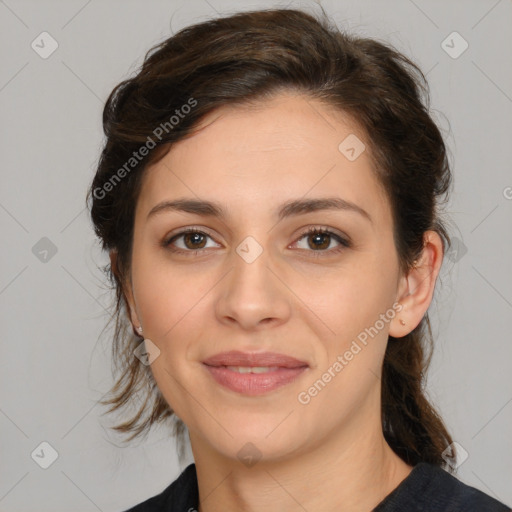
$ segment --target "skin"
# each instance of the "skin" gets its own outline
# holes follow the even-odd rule
[[[311,98],[289,92],[251,107],[224,107],[207,117],[193,136],[177,143],[163,159],[147,168],[136,210],[131,277],[125,288],[132,323],[161,350],[150,369],[167,402],[188,427],[198,477],[200,512],[252,510],[278,511],[319,510],[370,511],[408,475],[412,468],[397,457],[384,440],[380,415],[381,366],[389,334],[401,338],[417,326],[429,306],[442,259],[442,243],[436,232],[425,232],[425,247],[416,267],[404,276],[399,270],[390,204],[372,169],[368,147],[355,161],[349,161],[337,148],[350,133],[365,141],[366,136],[347,116]],[[214,381],[201,362],[208,357],[229,350],[281,352],[305,361],[311,366],[296,381],[262,396],[246,396],[223,388]],[[297,394],[308,389],[350,346],[357,335],[372,325],[397,302],[403,307],[308,404],[298,403]],[[278,220],[275,212],[287,200],[335,196],[353,202],[368,213],[372,221],[353,211],[322,210]],[[159,202],[185,197],[219,202],[227,212],[225,219],[169,210],[146,219],[149,211]],[[254,238],[264,252],[250,264],[235,251],[248,235]],[[317,240],[303,233],[310,227],[326,228],[351,240],[351,247],[343,247],[334,237]],[[161,243],[186,227],[195,227],[207,234],[199,239],[180,237],[165,249]],[[248,468],[236,453],[250,441],[261,458]],[[190,252],[188,256],[171,252],[172,247]]]

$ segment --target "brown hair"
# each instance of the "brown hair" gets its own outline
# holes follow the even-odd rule
[[[135,393],[144,390],[145,396],[135,416],[113,428],[120,432],[133,433],[129,440],[149,430],[153,424],[174,417],[177,434],[185,428],[160,393],[148,366],[142,365],[132,352],[142,340],[130,325],[123,288],[129,280],[135,208],[145,167],[157,161],[178,141],[191,134],[203,116],[224,105],[245,104],[267,98],[281,91],[294,90],[321,101],[350,116],[365,130],[377,175],[389,198],[393,214],[395,244],[402,272],[407,272],[423,249],[423,234],[428,229],[440,233],[445,250],[451,240],[437,212],[437,206],[447,195],[452,181],[445,145],[439,130],[429,114],[429,92],[425,76],[414,63],[388,44],[344,33],[330,23],[324,11],[321,19],[300,10],[270,9],[235,14],[189,26],[149,50],[137,75],[118,84],[110,94],[103,111],[103,125],[106,139],[95,176],[87,195],[92,200],[91,217],[104,249],[117,253],[116,265],[103,267],[115,289],[113,360],[119,375],[111,392],[112,398],[102,403],[112,405],[108,413],[132,403]],[[454,460],[454,453],[444,456],[443,451],[453,442],[443,422],[424,394],[423,385],[431,355],[432,333],[429,318],[426,314],[420,324],[406,336],[397,340],[390,336],[383,363],[382,386],[382,424],[385,437],[392,448],[403,460],[412,465],[422,461],[452,468],[445,460]],[[143,158],[137,153],[143,145],[151,148]]]

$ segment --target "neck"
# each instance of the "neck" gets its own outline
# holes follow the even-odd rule
[[[254,466],[246,467],[239,461],[219,456],[204,440],[190,433],[191,442],[197,473],[200,503],[198,512],[257,510],[272,512],[312,510],[337,510],[345,512],[371,511],[406,478],[412,469],[394,453],[384,439],[379,421],[375,429],[352,428],[352,432],[344,432],[342,436],[335,431],[319,445],[306,452],[298,453],[285,460],[260,460]]]

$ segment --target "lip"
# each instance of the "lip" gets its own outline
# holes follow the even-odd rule
[[[240,366],[253,367],[257,366],[270,367],[274,366],[291,369],[309,366],[307,362],[282,354],[273,352],[245,352],[234,350],[225,352],[217,354],[203,361],[204,364],[215,367],[224,366]]]
[[[310,367],[307,363],[286,355],[271,352],[257,353],[231,351],[218,354],[202,362],[217,383],[233,391],[243,394],[252,396],[266,394],[292,382]],[[275,369],[264,373],[240,373],[227,367],[229,366],[260,367],[276,367]]]
[[[275,370],[263,373],[239,373],[224,366],[212,366],[204,365],[216,382],[224,387],[241,394],[254,396],[268,393],[288,384],[292,382],[309,367],[286,368],[282,367]]]

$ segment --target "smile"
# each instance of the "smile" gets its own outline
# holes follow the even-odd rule
[[[220,366],[210,366],[205,364],[204,366],[215,381],[223,387],[235,392],[246,395],[254,396],[269,393],[295,381],[309,366],[305,366],[292,368],[278,367],[268,367]]]

